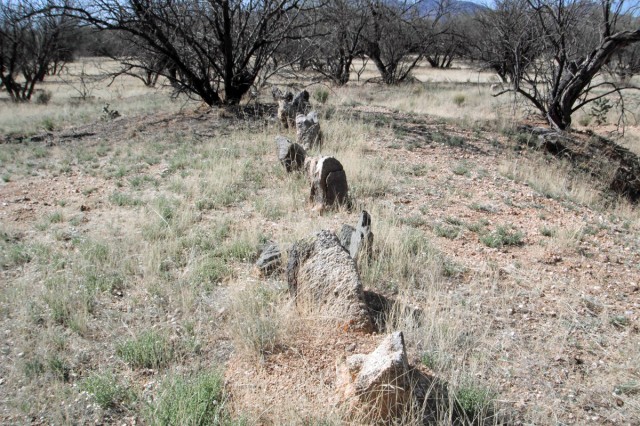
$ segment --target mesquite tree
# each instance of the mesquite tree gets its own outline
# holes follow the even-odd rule
[[[429,45],[442,30],[437,24],[448,12],[449,1],[443,0],[433,1],[433,6],[425,10],[421,9],[421,1],[389,2],[379,0],[366,0],[366,12],[368,24],[363,34],[363,51],[374,64],[380,74],[382,81],[387,84],[394,84],[404,81],[409,77],[410,73],[423,58],[426,51],[425,46]]]
[[[532,14],[528,6],[527,0],[505,0],[497,2],[493,9],[485,9],[478,13],[475,20],[471,20],[466,38],[467,45],[470,52],[470,57],[498,74],[503,83],[519,84],[530,64],[538,59],[542,53],[542,44],[539,30],[534,23]]]
[[[625,89],[639,89],[628,82],[614,81],[601,72],[615,54],[640,41],[640,27],[620,29],[620,17],[632,16],[637,5],[625,5],[625,0],[601,0],[597,3],[581,0],[529,0],[523,5],[521,0],[503,0],[497,4],[518,17],[513,25],[504,25],[499,16],[493,18],[493,26],[489,22],[488,28],[509,27],[519,31],[523,28],[529,28],[531,32],[526,32],[525,44],[533,46],[531,57],[526,49],[500,50],[506,54],[507,74],[513,79],[510,89],[521,95],[536,107],[553,127],[563,130],[571,127],[571,116],[577,110],[592,102],[614,94],[621,96]],[[512,32],[508,34],[519,41],[523,38]]]
[[[23,0],[13,1],[0,1],[0,81],[3,88],[9,95],[12,101],[19,102],[30,100],[38,83],[44,80],[52,65],[63,58],[69,58],[72,49],[68,42],[68,35],[76,28],[73,20],[63,14],[54,13],[54,10],[63,10],[68,5],[64,2],[49,1],[27,1]]]
[[[612,56],[610,60],[605,66],[606,72],[623,82],[628,83],[634,75],[640,74],[640,43],[634,43],[621,50],[617,50]],[[623,17],[625,19],[618,19],[618,24],[622,29],[631,30],[635,28],[640,28],[640,17],[627,15]]]
[[[329,0],[318,12],[318,26],[308,39],[311,45],[309,47],[310,57],[309,62],[313,70],[317,72],[336,85],[341,86],[349,81],[351,69],[354,59],[361,56],[363,51],[362,36],[369,22],[367,14],[365,13],[366,3],[360,0]]]
[[[209,105],[237,104],[273,58],[274,53],[283,42],[295,36],[297,27],[302,24],[300,17],[306,0],[93,0],[89,6],[75,9],[76,15],[99,28],[117,31],[129,38],[129,42],[144,52],[144,57],[160,58],[170,64],[159,72],[168,79],[174,87],[188,94],[199,98]],[[138,65],[143,66],[146,61],[140,61]]]
[[[470,42],[475,41],[472,35],[474,28],[476,14],[485,10],[485,8],[479,7],[469,10],[462,10],[459,6],[442,3],[440,10],[447,14],[446,19],[441,19],[433,25],[431,32],[432,36],[427,41],[425,48],[425,58],[432,68],[450,68],[454,60],[458,59],[471,57]]]

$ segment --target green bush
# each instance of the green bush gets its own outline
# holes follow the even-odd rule
[[[49,103],[52,97],[52,92],[44,90],[42,91],[38,91],[38,92],[35,99],[36,104],[43,105],[45,105]]]
[[[64,360],[55,355],[50,358],[47,361],[49,371],[53,374],[56,379],[66,382],[69,382],[71,369]]]
[[[43,118],[42,125],[46,131],[51,131],[55,130],[55,123],[53,119],[48,117],[44,119]]]
[[[195,279],[202,284],[216,284],[233,275],[233,271],[227,265],[225,261],[219,258],[208,256],[201,261],[197,267],[195,273]]]
[[[324,104],[326,103],[329,97],[329,92],[328,90],[323,88],[318,88],[314,93],[314,99],[318,101],[319,103]]]
[[[39,358],[34,360],[30,360],[25,363],[23,369],[25,376],[29,379],[42,375],[46,371],[45,366]]]
[[[9,245],[0,245],[1,251],[3,252],[0,256],[0,268],[7,268],[10,266],[20,266],[24,264],[28,263],[32,260],[32,256],[30,252],[28,247],[20,243]]]
[[[137,206],[142,204],[142,200],[135,198],[130,195],[120,192],[116,191],[111,195],[109,197],[109,201],[113,204],[117,206]]]
[[[470,174],[470,169],[469,164],[465,162],[461,162],[461,163],[456,164],[452,170],[454,174],[461,176],[469,176]]]
[[[47,221],[50,223],[59,223],[63,222],[64,218],[61,212],[57,211],[47,216]]]
[[[550,228],[545,226],[542,226],[539,231],[540,231],[541,235],[545,236],[546,237],[552,237],[556,235],[556,231],[554,228]]]
[[[442,237],[449,239],[454,239],[458,236],[460,232],[460,228],[455,226],[439,225],[435,225],[434,231],[437,236]]]
[[[456,94],[453,99],[454,104],[459,107],[464,103],[466,99],[464,95],[462,94]]]

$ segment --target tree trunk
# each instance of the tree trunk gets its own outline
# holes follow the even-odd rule
[[[547,106],[547,119],[552,126],[562,130],[569,128],[571,124],[571,115],[575,110],[574,106],[583,93],[584,89],[589,85],[594,77],[609,60],[613,53],[627,46],[636,42],[640,42],[640,29],[635,31],[624,31],[605,38],[598,48],[590,53],[588,57],[579,65],[575,73],[569,77],[561,81],[555,91],[556,95]]]

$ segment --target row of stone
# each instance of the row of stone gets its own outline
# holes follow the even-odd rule
[[[358,259],[371,255],[373,242],[370,215],[364,210],[356,226],[343,225],[338,234],[324,230],[298,241],[289,248],[286,274],[289,291],[297,305],[302,305],[320,318],[326,319],[332,328],[358,332],[375,332],[379,327],[374,316],[378,308],[371,306],[382,298],[387,310],[394,309],[395,302],[373,293],[364,291],[358,269]],[[404,416],[408,408],[430,406],[432,401],[427,401],[427,395],[434,392],[436,382],[409,365],[403,333],[397,331],[387,336],[371,354],[356,354],[343,359],[336,364],[336,389],[340,398],[354,415],[366,413],[367,417],[385,421]],[[276,244],[270,244],[263,251],[257,265],[265,274],[281,268],[281,253]],[[423,423],[430,423],[436,415],[437,407],[433,406],[421,413]],[[438,386],[439,400],[446,399],[446,388]]]
[[[309,93],[305,90],[301,91],[295,96],[290,92],[283,93],[277,87],[272,90],[274,98],[278,103],[278,120],[285,129],[291,127],[295,124],[297,139],[297,143],[308,150],[320,145],[322,141],[322,134],[320,130],[317,113],[311,110],[311,106],[309,102]]]
[[[348,186],[346,174],[342,165],[336,158],[324,156],[308,157],[307,151],[321,146],[322,138],[318,116],[315,111],[306,112],[311,107],[308,103],[308,92],[303,91],[294,97],[289,91],[285,96],[278,90],[273,96],[280,96],[278,115],[285,128],[289,126],[289,120],[293,114],[298,114],[295,119],[297,139],[295,143],[283,136],[277,136],[275,140],[278,159],[288,172],[304,171],[311,185],[310,201],[316,209],[323,210],[329,207],[346,204],[348,200]]]
[[[311,185],[309,200],[313,205],[315,209],[323,210],[340,205],[345,205],[349,203],[348,193],[349,189],[346,174],[341,163],[333,157],[326,156],[308,157],[305,149],[297,143],[293,143],[288,139],[282,136],[276,136],[276,145],[278,158],[288,172],[303,171]]]
[[[287,280],[289,291],[294,300],[344,330],[373,333],[377,329],[372,307],[368,304],[359,274],[357,262],[360,257],[372,255],[373,241],[370,215],[363,210],[355,227],[346,224],[336,233],[324,230],[298,241],[288,249]],[[398,332],[389,335],[372,354],[350,356],[337,364],[337,385],[341,398],[355,411],[364,410],[378,419],[387,421],[397,416],[411,404],[423,405],[430,385],[428,378],[409,366],[403,335]],[[304,172],[311,184],[310,201],[322,209],[348,202],[348,185],[343,167],[337,159],[325,156],[307,157],[307,150],[320,146],[321,140],[320,126],[315,112],[309,112],[308,93],[304,91],[295,96],[273,90],[279,104],[278,116],[284,127],[290,127],[295,116],[297,139],[295,143],[282,136],[276,137],[278,159],[288,172]],[[281,268],[282,252],[276,243],[270,243],[264,249],[256,265],[262,273],[268,274]],[[389,305],[394,303],[377,294]]]
[[[355,228],[345,224],[337,235],[326,229],[297,242],[291,247],[286,271],[289,290],[296,303],[312,310],[317,317],[327,319],[332,328],[357,332],[375,332],[380,325],[374,317],[375,310],[370,303],[372,292],[365,292],[360,279],[357,261],[361,256],[371,253],[373,238],[370,215],[363,211],[359,222]],[[418,423],[430,423],[437,415],[437,407],[431,405],[426,396],[433,390],[436,382],[409,365],[403,333],[396,332],[387,336],[374,351],[368,354],[356,354],[339,361],[336,365],[336,388],[341,400],[348,406],[350,412],[357,416],[364,414],[371,420],[387,422],[404,416],[414,408],[422,411],[413,413]],[[384,298],[387,310],[396,309],[405,314],[398,303],[373,293],[373,298]],[[440,399],[446,389],[439,387]],[[381,315],[389,315],[389,310]]]
[[[356,227],[344,223],[337,235],[338,240],[343,249],[347,251],[352,259],[357,260],[362,253],[371,257],[372,251],[374,234],[371,229],[371,218],[368,212],[363,210]],[[255,265],[261,275],[267,276],[281,269],[282,265],[282,255],[283,251],[277,242],[268,242],[262,248],[261,253]],[[285,250],[288,251],[293,247],[290,247]]]

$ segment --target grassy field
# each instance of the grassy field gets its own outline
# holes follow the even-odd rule
[[[570,170],[569,165],[525,148],[514,124],[536,118],[517,100],[489,96],[492,75],[462,68],[447,71],[418,68],[418,82],[397,87],[353,83],[343,89],[309,86],[325,137],[321,153],[339,158],[347,174],[354,209],[317,213],[307,203],[309,185],[302,175],[288,174],[276,159],[274,137],[282,133],[293,139],[296,132],[278,127],[274,113],[257,115],[205,108],[197,102],[170,98],[168,89],[147,89],[136,79],[98,80],[84,100],[76,87],[109,63],[70,64],[71,82],[53,79],[42,87],[53,94],[48,105],[0,103],[0,130],[3,136],[51,134],[44,141],[0,144],[0,424],[344,424],[350,421],[335,399],[335,359],[350,353],[366,353],[375,347],[381,335],[328,334],[317,327],[313,313],[295,309],[290,302],[284,273],[262,279],[253,268],[261,244],[272,239],[285,246],[320,229],[338,230],[343,223],[354,224],[362,208],[373,217],[374,256],[359,265],[363,284],[424,311],[423,320],[399,312],[389,317],[386,331],[403,330],[411,360],[446,383],[449,394],[476,423],[567,424],[634,424],[640,416],[640,210],[622,200],[612,204],[600,182]],[[630,122],[622,143],[639,153],[638,123]],[[103,111],[105,104],[122,115],[113,121]],[[590,128],[605,133],[611,125]],[[449,424],[446,409],[439,423]]]

